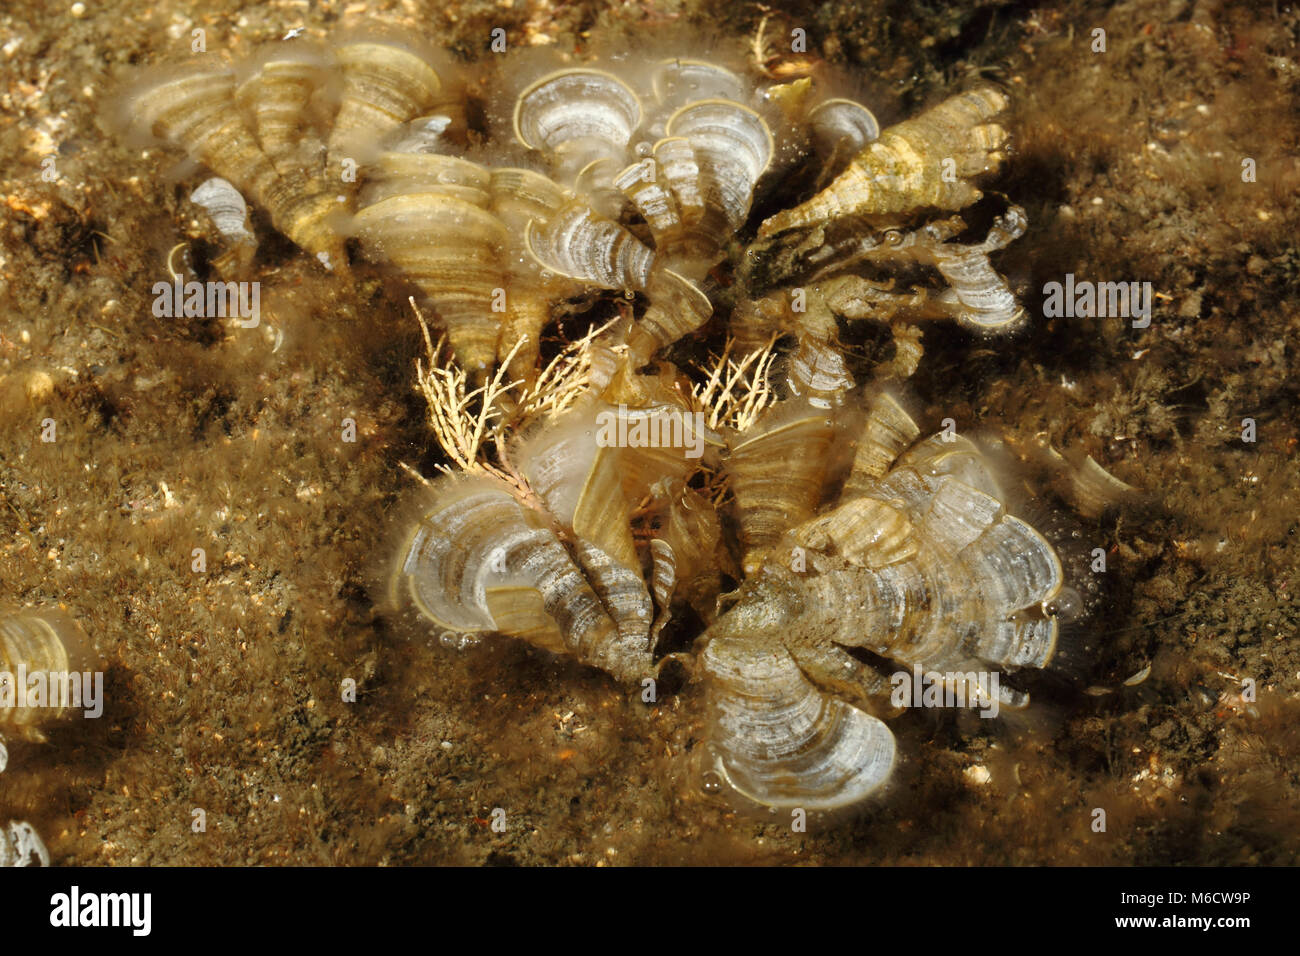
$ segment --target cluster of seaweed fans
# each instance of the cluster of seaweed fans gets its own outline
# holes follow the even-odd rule
[[[999,478],[978,444],[949,431],[925,439],[894,384],[921,360],[918,321],[944,317],[992,334],[1016,327],[1024,313],[988,257],[1024,232],[1024,212],[1008,203],[979,240],[958,214],[983,196],[973,181],[999,169],[1007,149],[1006,94],[990,86],[968,90],[884,131],[861,103],[824,96],[808,78],[758,83],[728,65],[689,59],[560,68],[517,85],[511,113],[485,135],[466,121],[464,70],[412,40],[383,33],[350,33],[323,47],[298,40],[271,44],[243,63],[151,69],[124,96],[124,123],[184,151],[216,175],[197,196],[230,246],[218,265],[234,274],[254,267],[248,204],[334,274],[347,275],[355,251],[411,290],[429,345],[417,376],[448,463],[427,486],[392,568],[391,597],[445,631],[516,638],[583,661],[638,689],[670,651],[707,684],[710,769],[735,792],[764,807],[836,808],[857,802],[887,781],[895,760],[887,682],[878,664],[953,673],[1040,669],[1053,657],[1065,584],[1059,556],[1040,532],[1008,512]],[[861,318],[891,325],[895,357],[860,385],[836,337],[840,323]],[[542,338],[566,302],[616,293],[618,312],[543,359]],[[811,198],[752,223],[755,206],[801,190]],[[703,341],[726,343],[709,362],[667,361],[701,351]],[[998,703],[1019,707],[1026,697],[1006,680]]]

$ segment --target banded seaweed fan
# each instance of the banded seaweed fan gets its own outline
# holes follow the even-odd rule
[[[854,649],[909,667],[1041,668],[1053,659],[1064,583],[1060,560],[1046,538],[1007,511],[1007,497],[978,445],[922,434],[883,379],[908,376],[922,356],[913,321],[946,317],[991,335],[1018,326],[1024,314],[988,257],[1025,232],[1024,212],[1007,204],[983,239],[969,242],[960,212],[982,198],[976,179],[997,171],[1007,154],[1004,92],[975,87],[884,131],[862,104],[822,95],[809,80],[757,84],[733,68],[699,59],[567,68],[538,76],[515,97],[506,165],[493,163],[494,145],[468,146],[461,71],[415,41],[360,32],[321,47],[281,42],[232,67],[163,70],[145,75],[126,99],[127,123],[183,149],[268,214],[271,224],[334,271],[347,270],[347,239],[414,289],[452,348],[431,414],[456,469],[433,482],[394,566],[392,596],[445,629],[516,637],[596,666],[631,686],[656,672],[659,639],[675,608],[688,603],[707,625],[688,650],[706,682],[713,769],[739,794],[761,805],[833,809],[877,791],[894,766],[894,737],[876,714],[880,678]],[[770,356],[720,365],[702,382],[657,359],[717,313],[741,342],[792,341],[780,386],[741,373],[770,367]],[[561,372],[541,366],[539,340],[561,301],[607,291],[641,296],[634,318],[577,343]],[[891,322],[898,350],[877,381],[856,385],[836,333],[843,318]],[[811,164],[824,189],[754,226],[750,210]],[[676,422],[701,445],[605,441],[610,421],[629,436],[652,421]],[[927,280],[904,288],[877,276],[890,271]],[[719,594],[727,571],[744,580],[733,595]],[[1026,696],[1006,687],[1002,704],[1022,706]]]

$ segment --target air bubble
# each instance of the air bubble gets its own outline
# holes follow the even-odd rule
[[[1067,622],[1075,620],[1082,615],[1083,607],[1083,601],[1079,592],[1073,588],[1064,587],[1055,596],[1043,602],[1042,608],[1044,613],[1050,616],[1058,618],[1061,622]]]

